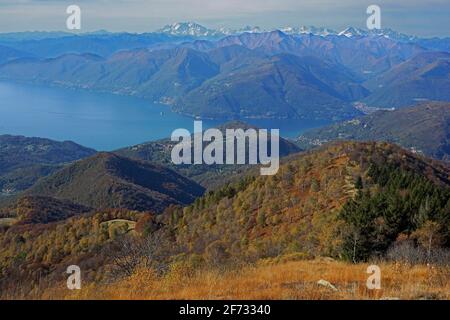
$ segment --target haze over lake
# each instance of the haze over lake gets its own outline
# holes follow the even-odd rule
[[[185,128],[193,132],[193,119],[188,117],[171,112],[169,107],[138,98],[102,93],[12,83],[8,82],[0,82],[0,134],[7,134],[33,136],[61,140],[71,140],[82,145],[100,150],[108,151],[123,147],[168,137],[176,128]],[[248,122],[263,128],[279,128],[282,136],[293,137],[307,129],[327,124],[327,121],[295,120],[248,120]],[[204,129],[217,126],[227,121],[218,121],[203,120]]]

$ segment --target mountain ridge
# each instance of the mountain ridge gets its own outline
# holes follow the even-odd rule
[[[5,135],[0,135],[0,190],[2,195],[6,195],[13,194],[28,188],[36,182],[40,178],[50,174],[60,169],[63,165],[92,155],[96,153],[94,149],[87,148],[70,141],[60,142],[48,139],[40,138],[33,138],[21,136]]]
[[[381,73],[424,50],[413,44],[400,44],[388,39],[374,40],[364,38],[352,40],[345,37],[341,39],[304,35],[297,37],[287,35],[278,30],[270,33],[243,34],[224,38],[215,42],[201,41],[182,44],[173,48],[139,49],[118,52],[105,59],[93,54],[77,55],[69,54],[56,58],[32,61],[18,61],[8,63],[0,67],[2,79],[33,82],[137,96],[172,105],[175,110],[188,115],[209,118],[221,117],[230,119],[250,117],[266,118],[307,117],[347,118],[359,114],[358,110],[352,107],[351,101],[362,99],[370,93],[361,85],[364,79]],[[256,107],[260,105],[262,96],[271,97],[270,105],[260,110]],[[238,72],[245,80],[246,90],[233,90],[241,86]],[[313,112],[304,108],[307,101],[312,101]],[[329,71],[334,68],[337,80]],[[217,95],[218,90],[228,94]],[[251,65],[260,65],[259,70]],[[321,106],[330,109],[321,111]]]
[[[438,102],[429,102],[393,111],[379,111],[370,115],[325,127],[311,130],[304,133],[297,140],[300,146],[307,149],[321,145],[334,140],[366,140],[387,141],[392,143],[396,143],[417,153],[423,153],[429,156],[446,161],[450,161],[450,103]]]
[[[161,212],[169,205],[190,203],[197,197],[203,194],[204,188],[171,170],[164,167],[146,162],[128,159],[111,153],[101,152],[89,158],[81,160],[60,170],[55,173],[40,180],[29,189],[25,191],[24,195],[33,196],[45,196],[63,200],[68,200],[81,205],[96,208],[125,208],[131,210]]]
[[[282,164],[277,175],[268,177],[252,175],[213,192],[209,192],[189,206],[170,206],[159,215],[122,209],[107,210],[103,209],[82,213],[69,202],[45,198],[25,199],[15,207],[23,213],[16,222],[11,223],[11,218],[0,219],[0,264],[3,276],[0,280],[1,294],[11,293],[19,287],[31,293],[36,279],[59,288],[68,265],[76,264],[85,270],[83,280],[96,290],[100,282],[110,284],[128,275],[142,284],[135,290],[142,291],[143,268],[149,271],[149,265],[162,272],[162,276],[151,273],[152,282],[177,274],[177,279],[192,279],[192,273],[218,268],[220,275],[232,265],[237,270],[249,265],[253,268],[263,265],[273,268],[273,264],[288,261],[310,260],[314,267],[338,263],[347,267],[349,263],[362,263],[357,270],[364,274],[368,261],[391,261],[397,265],[412,257],[397,254],[406,247],[414,253],[413,263],[427,263],[437,270],[442,263],[444,270],[448,267],[445,252],[450,247],[449,229],[450,168],[441,162],[428,159],[388,143],[376,142],[336,142],[302,154],[294,155]],[[42,209],[57,212],[61,206],[67,206],[68,216],[57,217],[33,208],[40,208],[44,201],[48,203]],[[324,276],[315,274],[311,284],[317,292],[317,280]],[[430,249],[429,240],[430,234],[436,240]],[[151,264],[134,263],[146,258]],[[128,296],[131,288],[126,285],[124,291]],[[125,267],[116,260],[126,261]],[[172,271],[179,267],[183,271]],[[49,295],[55,297],[53,290]]]
[[[246,174],[252,167],[248,165],[208,165],[204,164],[200,165],[173,165],[171,158],[171,150],[177,143],[168,138],[151,142],[147,142],[113,151],[116,154],[133,159],[146,161],[166,166],[195,181],[208,190],[214,190],[234,181]],[[295,143],[280,137],[279,144],[280,157],[283,158],[301,151]],[[244,130],[251,129],[259,130],[259,128],[240,121],[233,121],[217,127],[224,135],[224,142],[226,129],[240,129]]]
[[[434,221],[442,227],[444,247],[450,244],[447,232],[450,219],[448,212],[450,189],[450,167],[439,161],[433,161],[405,150],[398,146],[382,142],[350,142],[344,141],[329,144],[317,149],[291,157],[281,166],[278,175],[271,177],[256,177],[245,179],[239,183],[206,195],[187,208],[170,209],[167,215],[159,216],[174,231],[177,246],[188,243],[195,244],[195,250],[188,252],[193,255],[203,254],[204,259],[252,259],[267,259],[296,253],[302,258],[325,256],[357,262],[383,256],[390,247],[400,243],[405,238],[413,240],[415,232],[426,227],[426,221]],[[427,197],[435,199],[436,208],[424,207]],[[209,258],[213,251],[218,254]]]

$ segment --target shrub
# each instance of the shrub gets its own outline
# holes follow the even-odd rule
[[[432,264],[446,266],[450,266],[450,250],[446,248],[436,248],[429,253],[424,247],[416,246],[412,240],[407,240],[405,241],[395,242],[388,250],[386,254],[386,259],[390,261],[399,262],[412,265],[421,264]]]
[[[205,250],[205,258],[207,263],[212,265],[213,266],[219,266],[225,264],[229,258],[229,254],[226,249],[226,245],[221,241],[217,240],[208,245],[206,249]]]

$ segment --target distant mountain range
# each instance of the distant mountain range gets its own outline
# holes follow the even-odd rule
[[[163,27],[155,31],[157,33],[162,33],[177,36],[190,36],[202,38],[216,37],[218,38],[233,35],[238,35],[244,33],[261,33],[279,30],[287,34],[311,34],[324,36],[340,34],[332,29],[309,26],[293,27],[289,26],[271,29],[266,29],[256,26],[247,26],[237,29],[222,27],[214,29],[205,27],[195,22],[177,22]]]
[[[315,27],[285,28],[267,32],[258,28],[245,28],[241,30],[212,30],[195,23],[177,23],[165,27],[154,33],[137,34],[100,32],[76,35],[54,34],[38,34],[0,36],[0,79],[35,83],[137,96],[169,105],[177,112],[195,117],[214,119],[284,118],[329,120],[338,121],[360,115],[363,109],[397,108],[428,100],[450,101],[449,58],[450,39],[421,39],[400,34],[390,29],[366,31],[350,27],[340,32]]]
[[[370,115],[363,117],[321,128],[311,130],[301,135],[298,139],[300,147],[308,149],[322,145],[336,140],[381,141],[388,141],[392,143],[396,143],[416,153],[420,153],[440,160],[450,161],[450,103],[429,102],[408,108],[404,108],[393,111],[379,111]]]
[[[388,106],[396,108],[402,107],[406,105],[412,105],[422,101],[431,100],[437,100],[450,101],[450,53],[444,52],[425,52],[419,54],[408,60],[393,67],[388,71],[366,81],[364,86],[374,93],[363,100],[368,105],[378,107],[384,107]]]
[[[29,57],[33,57],[33,55],[27,53],[22,51],[11,48],[6,46],[0,45],[0,64],[6,63],[10,61],[12,61],[16,59]]]
[[[82,46],[84,40],[91,43],[85,50],[101,45],[95,51],[103,51],[106,44],[110,45],[110,37],[119,41],[115,49],[109,47],[114,53],[104,56],[91,53],[69,53],[53,58],[23,57],[0,65],[0,79],[21,81],[132,95],[171,105],[174,111],[197,117],[223,119],[270,118],[293,118],[337,120],[349,118],[360,114],[360,110],[354,107],[354,102],[362,102],[371,107],[383,108],[398,107],[425,99],[448,101],[447,54],[427,50],[417,44],[398,42],[386,37],[344,36],[288,35],[280,31],[264,33],[246,33],[224,37],[218,40],[194,40],[181,43],[172,43],[168,35],[146,35],[142,38],[136,35],[108,35],[49,39],[56,44],[60,40]],[[114,51],[124,44],[124,38],[126,43],[146,48]],[[422,67],[423,73],[408,73],[401,70],[413,70],[407,65]]]
[[[194,22],[177,22],[157,30],[156,32],[174,36],[189,36],[199,38],[220,38],[232,35],[239,35],[245,33],[264,33],[278,30],[289,35],[313,35],[325,37],[332,36],[344,36],[349,38],[362,37],[382,37],[390,39],[394,41],[406,43],[415,43],[425,48],[436,50],[450,51],[450,37],[442,38],[423,38],[398,32],[389,28],[375,29],[370,30],[353,27],[348,27],[340,31],[336,31],[326,27],[304,26],[287,26],[269,29],[264,29],[257,26],[248,26],[239,29],[235,29],[222,27],[214,29],[208,28]]]
[[[297,35],[308,34],[322,36],[329,36],[336,35],[349,37],[368,36],[382,36],[393,40],[405,42],[412,42],[418,40],[420,37],[412,36],[397,32],[389,28],[381,29],[375,29],[371,30],[352,27],[348,27],[341,31],[336,31],[332,29],[324,27],[306,26],[287,26],[270,29],[264,29],[257,26],[248,26],[238,29],[227,28],[223,27],[212,29],[203,26],[195,22],[178,22],[170,25],[167,25],[160,29],[156,30],[156,33],[162,33],[177,36],[212,37],[223,37],[231,35],[238,35],[244,33],[261,33],[274,31],[278,30],[290,35]]]
[[[4,195],[13,194],[28,188],[36,182],[40,177],[48,175],[58,170],[65,164],[93,155],[96,151],[79,145],[70,141],[62,142],[57,142],[49,139],[37,138],[31,138],[20,136],[0,135],[0,195]]]
[[[294,35],[309,34],[323,36],[327,36],[338,35],[350,37],[365,36],[383,36],[398,41],[408,42],[417,41],[422,38],[413,35],[409,35],[395,31],[389,28],[367,30],[350,26],[342,30],[338,31],[326,27],[306,26],[282,26],[270,29],[247,25],[241,28],[231,28],[227,27],[209,28],[192,21],[186,22],[176,22],[146,33],[164,34],[181,37],[191,37],[204,38],[223,37],[231,35],[238,35],[244,33],[264,33],[279,30],[287,34]],[[51,39],[78,36],[113,35],[113,33],[105,30],[97,30],[99,31],[79,33],[60,31],[40,31],[20,32],[0,33],[0,41],[9,41],[14,42],[21,41]]]
[[[5,41],[16,42],[32,40],[41,40],[45,39],[58,38],[67,37],[75,35],[74,33],[59,31],[29,31],[27,32],[16,32],[4,33],[0,33],[0,41]]]
[[[417,44],[425,48],[440,51],[450,51],[450,37],[444,38],[422,38],[397,32],[389,28],[371,30],[349,27],[341,31],[336,31],[325,27],[303,26],[288,26],[270,29],[265,29],[255,26],[248,26],[238,29],[222,27],[214,29],[206,27],[194,22],[177,22],[159,29],[153,32],[139,33],[114,33],[103,30],[83,33],[34,31],[26,32],[0,33],[0,44],[25,52],[29,55],[41,57],[54,57],[66,53],[83,53],[87,52],[104,56],[110,55],[116,51],[147,47],[151,47],[157,45],[179,43],[186,41],[205,40],[217,40],[224,37],[240,35],[246,33],[268,33],[274,31],[280,31],[288,35],[297,36],[312,35],[324,37],[337,37],[358,38],[362,37],[377,38],[383,37],[397,42]]]
[[[178,23],[174,23],[170,25],[167,25],[162,28],[155,31],[157,33],[162,33],[171,35],[176,36],[182,36],[205,37],[221,37],[226,35],[233,34],[237,31],[232,30],[223,28],[219,29],[210,29],[203,26],[197,23],[193,22],[180,22]]]
[[[192,40],[192,37],[180,37],[170,36],[165,34],[153,33],[136,34],[132,33],[114,33],[101,32],[97,33],[75,34],[64,34],[64,36],[52,36],[35,39],[31,36],[23,35],[24,39],[21,39],[17,34],[18,40],[8,38],[3,39],[0,33],[0,45],[17,50],[28,56],[43,58],[54,58],[66,54],[73,53],[77,54],[88,53],[104,56],[108,56],[120,50],[128,50],[140,48],[149,48],[156,45],[160,46],[167,43],[179,43],[185,41]]]

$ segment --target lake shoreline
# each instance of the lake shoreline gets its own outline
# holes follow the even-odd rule
[[[206,128],[216,127],[234,119],[206,119],[174,111],[168,104],[155,103],[141,97],[82,88],[69,87],[52,84],[47,85],[30,81],[6,81],[2,79],[0,83],[0,134],[7,134],[42,137],[60,141],[69,140],[102,151],[109,151],[150,141],[155,141],[169,137],[173,130],[180,128],[192,128],[195,119],[203,120]],[[280,128],[282,137],[294,138],[306,130],[326,125],[331,122],[300,119],[272,119],[268,118],[240,120],[256,126],[269,129]]]

